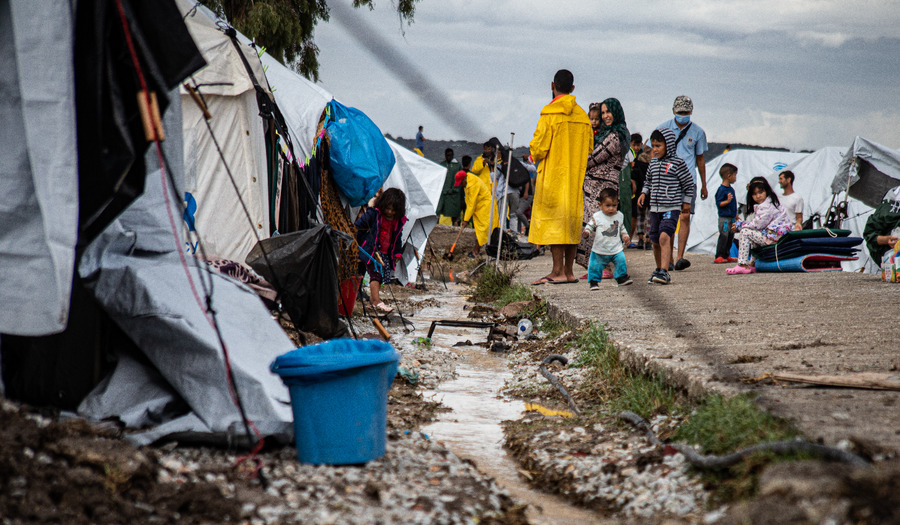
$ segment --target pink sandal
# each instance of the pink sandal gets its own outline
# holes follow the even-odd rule
[[[726,274],[731,275],[746,274],[750,274],[757,273],[755,267],[751,266],[746,266],[736,265],[735,267],[726,269]]]
[[[380,312],[385,314],[390,313],[393,311],[393,307],[391,307],[387,305],[383,302],[379,302],[376,306],[375,304],[375,309]]]

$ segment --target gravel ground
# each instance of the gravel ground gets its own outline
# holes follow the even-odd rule
[[[514,455],[533,484],[561,494],[571,501],[595,509],[618,520],[696,522],[704,518],[708,495],[697,475],[685,462],[684,456],[670,448],[661,449],[649,442],[643,434],[621,424],[611,415],[601,416],[598,422],[584,422],[580,418],[566,419],[545,416],[534,410],[518,421],[505,423],[506,446]],[[506,384],[505,393],[560,410],[569,409],[562,397],[537,368],[546,355],[553,353],[566,357],[570,363],[578,356],[569,345],[577,334],[567,332],[549,341],[529,341],[514,345],[508,358],[514,377]],[[576,400],[584,380],[583,369],[550,365],[550,370]],[[657,415],[650,423],[657,435],[670,435],[684,418],[679,414]]]

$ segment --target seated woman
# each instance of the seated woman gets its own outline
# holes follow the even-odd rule
[[[900,226],[900,185],[887,192],[884,198],[867,221],[863,233],[863,237],[870,255],[876,265],[881,265],[883,257],[890,247],[894,246],[899,238],[891,232]]]

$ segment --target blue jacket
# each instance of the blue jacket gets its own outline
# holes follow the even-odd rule
[[[391,239],[390,246],[386,247],[376,246],[383,219],[380,210],[371,206],[353,223],[357,229],[356,239],[361,249],[373,256],[376,251],[389,255],[389,261],[384,261],[393,269],[395,260],[402,252],[401,232],[408,219],[405,215],[397,221],[395,231],[391,233]],[[364,263],[371,262],[368,256],[360,252],[359,257],[360,261]]]

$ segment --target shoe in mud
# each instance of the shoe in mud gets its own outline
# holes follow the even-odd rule
[[[616,281],[617,286],[624,286],[632,284],[633,282],[632,278],[626,274],[622,276],[615,279]]]

